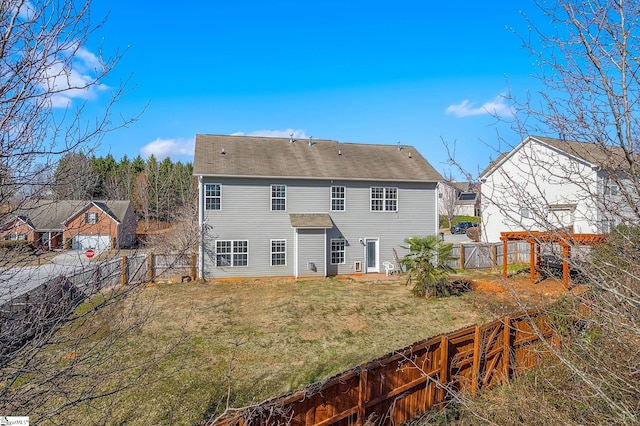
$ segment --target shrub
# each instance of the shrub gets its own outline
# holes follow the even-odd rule
[[[34,249],[30,241],[24,240],[2,240],[0,243],[0,248],[7,250],[30,251]]]
[[[407,284],[413,283],[413,292],[417,297],[448,296],[452,294],[451,284],[449,280],[449,274],[455,271],[447,265],[447,261],[453,258],[452,253],[452,245],[443,243],[435,236],[429,236],[423,237],[415,236],[404,240],[409,245],[403,248],[408,249],[409,253],[400,259],[400,263],[407,268]]]
[[[468,238],[475,242],[479,242],[480,240],[480,226],[476,227],[470,228],[466,230],[466,234]]]

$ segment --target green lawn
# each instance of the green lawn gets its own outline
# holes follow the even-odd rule
[[[62,343],[39,357],[38,364],[75,371],[73,378],[48,384],[46,401],[33,400],[36,405],[29,414],[34,422],[53,407],[72,400],[74,396],[123,389],[111,396],[94,400],[53,416],[55,422],[63,424],[192,424],[224,409],[228,397],[230,406],[239,407],[284,394],[321,380],[422,339],[494,318],[473,292],[459,297],[427,300],[415,298],[403,281],[356,281],[349,277],[321,280],[238,281],[201,284],[191,283],[148,286],[134,292],[124,301],[90,315],[79,328],[67,327],[58,334],[75,338],[61,341],[81,340],[72,346]],[[91,304],[80,309],[91,314]]]

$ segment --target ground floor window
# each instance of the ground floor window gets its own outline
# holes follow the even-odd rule
[[[345,239],[331,239],[331,264],[345,264]]]
[[[25,234],[8,234],[5,236],[5,240],[11,240],[18,241],[22,241],[27,239],[27,235]]]
[[[216,266],[230,266],[234,267],[241,266],[248,266],[248,240],[217,240],[215,248],[216,250],[215,256],[216,260]]]
[[[271,266],[286,265],[286,240],[271,240]]]

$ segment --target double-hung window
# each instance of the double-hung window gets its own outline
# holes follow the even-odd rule
[[[346,208],[345,203],[345,186],[331,186],[331,211],[345,211]]]
[[[607,196],[614,196],[618,195],[619,189],[618,185],[613,180],[609,179],[608,178],[605,182],[604,191],[604,195]]]
[[[271,266],[275,266],[286,265],[286,240],[271,240]]]
[[[248,240],[216,240],[216,251],[215,255],[216,261],[216,266],[229,266],[233,267],[244,266],[248,266]]]
[[[371,211],[398,211],[398,189],[393,187],[371,187]]]
[[[89,212],[85,213],[85,223],[90,224],[97,224],[98,220],[98,213],[96,212]]]
[[[281,185],[275,184],[271,186],[271,211],[286,211],[286,185]]]
[[[331,264],[345,264],[345,240],[341,238],[342,239],[331,239]]]
[[[221,185],[213,183],[207,183],[204,187],[205,206],[205,210],[221,210]]]

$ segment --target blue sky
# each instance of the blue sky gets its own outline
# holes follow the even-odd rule
[[[279,0],[219,2],[155,3],[116,0],[94,3],[94,16],[109,13],[107,22],[92,38],[86,48],[95,53],[101,44],[107,55],[119,49],[126,53],[106,83],[111,88],[130,75],[135,88],[115,107],[115,113],[130,117],[145,109],[139,119],[128,127],[106,135],[97,154],[110,153],[116,157],[153,154],[191,162],[195,133],[263,135],[310,137],[360,143],[393,144],[397,142],[415,146],[439,172],[462,176],[448,163],[443,139],[456,148],[456,159],[475,176],[496,156],[498,130],[516,145],[520,138],[486,112],[490,109],[508,117],[509,109],[501,97],[508,90],[521,97],[534,87],[532,60],[508,26],[522,32],[527,26],[519,12],[536,13],[531,1],[457,2],[394,1],[329,1],[317,2]],[[98,93],[94,104],[97,108],[105,94]]]

